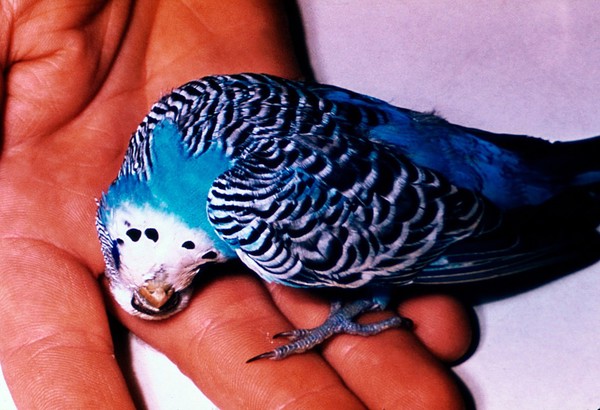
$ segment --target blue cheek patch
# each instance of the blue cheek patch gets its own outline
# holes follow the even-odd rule
[[[117,240],[113,241],[111,251],[111,255],[114,261],[114,265],[116,270],[119,270],[120,266],[120,253],[118,249],[119,244]]]

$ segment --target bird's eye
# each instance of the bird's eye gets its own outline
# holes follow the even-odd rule
[[[217,257],[217,253],[213,251],[208,251],[201,257],[204,259],[215,259]]]
[[[141,234],[142,234],[140,230],[135,228],[130,228],[132,229],[127,230],[126,234],[132,241],[136,242],[141,238]]]
[[[187,240],[189,241],[185,241],[182,245],[182,247],[186,249],[190,249],[190,250],[195,248],[195,246],[194,242]]]
[[[146,237],[154,242],[157,242],[159,237],[158,231],[155,229],[153,228],[149,228],[144,231]]]

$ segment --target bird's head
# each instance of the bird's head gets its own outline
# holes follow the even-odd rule
[[[207,264],[223,261],[225,257],[215,247],[209,236],[200,229],[192,229],[176,216],[152,208],[148,205],[141,207],[128,203],[122,204],[114,208],[107,208],[106,202],[101,202],[97,222],[106,267],[105,274],[109,280],[111,292],[118,303],[128,313],[148,319],[163,319],[180,311],[188,304],[192,290],[191,284],[194,277]]]
[[[190,300],[192,279],[205,265],[223,261],[233,256],[232,252],[215,234],[207,219],[206,212],[206,198],[212,182],[228,165],[216,149],[193,158],[186,151],[179,127],[172,120],[163,120],[150,130],[144,129],[145,122],[137,129],[144,131],[143,148],[136,146],[128,151],[122,171],[99,201],[96,223],[106,267],[105,274],[110,283],[110,289],[116,301],[128,313],[148,319],[163,319],[183,309]],[[132,161],[133,154],[148,151],[148,157]]]

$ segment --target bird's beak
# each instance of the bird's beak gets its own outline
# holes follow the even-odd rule
[[[168,284],[158,282],[150,281],[146,282],[145,286],[140,287],[138,291],[139,295],[151,306],[157,309],[162,308],[168,301],[174,292],[172,286]]]
[[[148,281],[135,291],[132,299],[131,304],[135,309],[142,313],[152,316],[163,316],[173,311],[179,306],[181,299],[179,293],[174,291],[173,287],[170,284],[158,281]]]

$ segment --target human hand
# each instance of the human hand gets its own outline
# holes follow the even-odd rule
[[[18,407],[80,408],[101,403],[104,409],[134,407],[114,355],[99,278],[104,266],[94,228],[95,200],[117,174],[131,133],[154,101],[164,93],[186,81],[209,74],[249,71],[299,77],[278,3],[266,0],[238,1],[90,2],[21,1],[11,9],[5,2],[0,8],[0,37],[3,108],[2,155],[0,159],[0,299],[2,303],[0,358],[5,376]],[[401,313],[416,322],[415,332],[391,330],[370,338],[338,336],[324,346],[321,354],[312,352],[277,362],[267,360],[245,365],[247,359],[270,348],[268,335],[294,327],[307,327],[321,322],[327,312],[327,305],[302,291],[263,284],[251,275],[227,274],[202,286],[187,309],[168,321],[150,322],[128,316],[113,306],[116,315],[129,329],[166,354],[220,407],[270,408],[275,407],[425,407],[452,408],[461,406],[461,397],[443,362],[459,358],[469,345],[469,323],[461,306],[445,296],[431,296],[409,299],[400,306]]]

